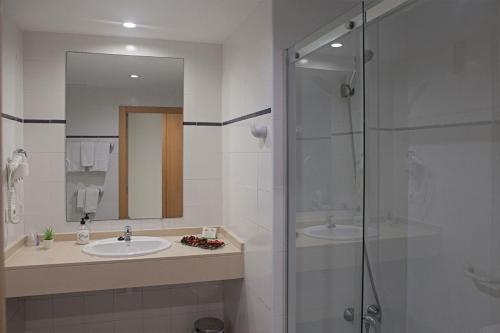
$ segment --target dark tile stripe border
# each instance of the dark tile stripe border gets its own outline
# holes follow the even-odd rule
[[[46,119],[24,119],[13,116],[8,114],[2,113],[1,115],[3,118],[15,121],[22,123],[34,123],[53,124],[65,124],[66,120]]]
[[[226,121],[222,123],[223,126],[227,125],[241,121],[249,119],[263,115],[271,113],[271,108],[269,108],[264,110],[263,110],[250,114],[239,117]]]
[[[218,122],[184,122],[183,125],[186,126],[222,126],[222,123]]]
[[[109,136],[105,135],[99,136],[96,135],[96,136],[87,135],[81,136],[67,135],[66,138],[119,138],[119,136]]]
[[[46,124],[66,124],[66,120],[55,120],[37,119],[24,119],[23,123],[27,123]]]
[[[197,126],[222,126],[222,123],[214,122],[197,122]]]
[[[250,114],[235,118],[227,121],[221,122],[184,122],[183,125],[186,126],[223,126],[235,123],[241,121],[249,119],[263,115],[271,113],[271,108],[270,108],[263,110]]]
[[[23,119],[13,116],[8,114],[2,113],[2,116],[3,118],[15,121],[22,123],[23,121]]]
[[[245,120],[271,113],[271,108],[269,108],[264,110],[258,111],[254,113],[238,117],[227,121],[221,122],[184,122],[183,125],[186,126],[215,126],[215,127],[228,125]],[[53,124],[66,124],[66,120],[36,119],[24,119],[2,113],[2,117],[11,120],[23,123]],[[109,136],[103,136],[106,137],[111,137]],[[87,137],[86,135],[82,137]],[[93,135],[89,137],[94,137]]]

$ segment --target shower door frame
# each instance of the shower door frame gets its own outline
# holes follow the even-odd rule
[[[286,129],[287,147],[286,171],[287,182],[286,205],[287,236],[286,240],[287,252],[286,268],[287,272],[286,287],[286,333],[296,333],[296,311],[295,307],[296,301],[296,278],[295,280],[296,268],[295,262],[296,254],[295,241],[296,235],[296,201],[297,185],[295,180],[296,172],[296,146],[295,142],[296,136],[295,127],[296,129],[295,76],[295,70],[294,63],[298,61],[303,57],[319,48],[318,45],[324,46],[326,43],[318,42],[325,35],[334,36],[333,39],[339,38],[353,30],[345,27],[345,23],[351,21],[355,21],[357,25],[354,29],[359,28],[359,23],[363,29],[363,2],[357,5],[347,12],[336,18],[331,23],[287,50],[286,57],[286,71],[287,75],[286,90],[286,121],[287,125]],[[363,306],[363,297],[361,297],[361,309]],[[363,274],[363,266],[360,274]],[[363,118],[364,116],[364,106],[363,108]],[[358,319],[361,320],[360,314]]]

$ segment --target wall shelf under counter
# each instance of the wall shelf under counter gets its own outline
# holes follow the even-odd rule
[[[101,290],[202,282],[240,279],[244,277],[243,258],[243,243],[228,231],[220,226],[218,237],[226,242],[225,246],[216,250],[204,250],[183,245],[179,242],[182,235],[201,234],[201,228],[188,228],[138,231],[134,231],[134,235],[163,237],[173,243],[169,249],[156,253],[138,257],[112,258],[90,256],[81,252],[82,246],[75,243],[73,234],[58,234],[53,247],[47,250],[37,247],[26,247],[22,239],[6,253],[5,269],[6,273],[6,297],[18,297]],[[120,236],[120,232],[99,232],[91,234],[93,240]]]

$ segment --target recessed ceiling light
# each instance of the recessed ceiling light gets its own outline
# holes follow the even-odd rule
[[[129,51],[135,51],[136,49],[137,48],[133,45],[126,45],[126,50]]]
[[[123,25],[123,27],[128,28],[136,28],[136,24],[132,22],[125,22],[121,25]]]
[[[139,75],[135,74],[132,74],[131,73],[130,78],[139,78]]]
[[[331,47],[335,48],[339,48],[343,46],[343,44],[341,43],[333,43],[332,42]]]
[[[306,64],[310,61],[307,59],[302,59],[298,61],[302,64]]]

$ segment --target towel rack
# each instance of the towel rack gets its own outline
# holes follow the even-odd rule
[[[469,277],[475,281],[487,284],[494,285],[500,285],[500,277],[492,277],[484,275],[476,271],[476,270],[473,265],[469,264],[464,266],[464,274],[468,277]]]
[[[99,138],[99,136],[91,137],[93,136],[78,137],[80,136],[68,136],[65,138]],[[110,148],[110,153],[113,152],[114,148],[115,148],[115,144],[111,142],[109,142]],[[25,151],[21,149],[22,150],[21,152],[25,154],[27,156]],[[81,141],[75,141],[78,142],[83,142]],[[96,141],[95,140],[96,143],[100,141]],[[95,142],[93,141],[91,141],[91,142]],[[73,142],[72,140],[71,142]]]
[[[99,187],[95,186],[98,188],[99,192],[100,195],[104,193],[104,191],[102,187]],[[82,188],[79,188],[75,189],[74,194],[77,194],[80,189],[86,189],[86,187]]]

